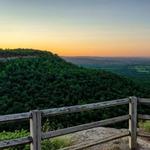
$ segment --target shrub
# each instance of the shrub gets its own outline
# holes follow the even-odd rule
[[[42,150],[55,150],[66,147],[71,145],[72,143],[69,137],[56,137],[58,138],[54,138],[50,140],[46,140],[42,141]],[[6,140],[15,139],[27,136],[30,134],[27,131],[22,129],[21,131],[10,132],[6,132],[4,131],[0,133],[0,141]],[[27,150],[31,149],[29,147],[29,145],[22,145],[24,146],[19,146],[11,148],[4,149],[7,150]]]
[[[42,141],[42,150],[55,150],[66,147],[71,145],[72,143],[69,137],[57,137],[59,138],[55,138],[51,140],[46,140]]]

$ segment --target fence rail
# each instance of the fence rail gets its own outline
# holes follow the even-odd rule
[[[30,136],[17,139],[2,141],[0,141],[0,149],[10,147],[16,146],[17,145],[30,144],[30,149],[33,150],[41,150],[41,140],[47,139],[55,137],[72,133],[97,127],[113,124],[119,122],[125,121],[129,120],[129,127],[128,131],[112,137],[109,137],[105,139],[99,141],[95,141],[86,143],[82,143],[78,145],[62,149],[65,150],[78,150],[89,147],[116,139],[124,137],[129,136],[129,146],[131,150],[136,148],[137,146],[137,136],[141,136],[150,137],[150,135],[143,133],[138,133],[137,130],[137,120],[139,119],[146,120],[150,120],[150,115],[147,115],[137,114],[137,105],[138,103],[145,104],[150,104],[150,99],[131,97],[128,98],[115,100],[96,103],[90,104],[72,106],[66,107],[56,108],[41,110],[35,110],[25,113],[6,115],[1,115],[0,118],[0,123],[16,122],[25,120],[29,120],[30,122]],[[84,124],[67,128],[51,131],[44,133],[41,130],[41,121],[42,117],[54,116],[59,115],[73,113],[98,109],[105,108],[122,105],[126,105],[129,104],[129,111],[128,115],[121,116],[107,119],[95,122]]]
[[[11,140],[0,141],[0,148],[5,148],[12,147],[18,145],[28,144],[32,142],[32,137],[28,136],[30,137],[25,137]]]
[[[99,140],[95,140],[91,142],[91,141],[86,142],[76,145],[68,147],[67,147],[60,150],[81,150],[85,148],[89,148],[89,147],[101,144],[115,140],[121,138],[126,137],[130,135],[129,131],[126,131],[126,132],[118,134],[117,135],[108,137],[104,139]]]
[[[42,138],[43,139],[51,138],[63,135],[72,133],[80,131],[89,129],[97,127],[104,126],[120,122],[128,120],[130,117],[129,115],[126,115],[122,116],[113,118],[100,121],[89,123],[81,125],[76,126],[63,129],[55,130],[57,131],[52,131],[45,133],[43,133]]]
[[[5,122],[5,123],[7,122],[11,122],[14,121],[12,122],[16,121],[27,120],[31,117],[31,113],[26,112],[28,113],[24,113],[16,114],[6,115],[0,116],[0,123]]]
[[[64,114],[66,114],[80,112],[91,110],[95,110],[97,109],[110,107],[115,106],[127,104],[129,103],[129,99],[127,98],[123,99],[120,99],[116,100],[108,101],[97,103],[90,104],[80,105],[66,107],[56,108],[44,110],[42,112],[44,117],[45,116],[54,116]]]

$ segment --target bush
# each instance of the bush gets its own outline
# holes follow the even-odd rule
[[[25,137],[29,135],[29,133],[25,130],[21,129],[23,130],[19,131],[18,130],[14,132],[5,132],[7,131],[0,132],[0,141],[5,140],[16,139],[21,137]]]
[[[69,146],[72,144],[71,139],[70,141],[69,137],[56,137],[58,138],[54,138],[50,140],[46,140],[42,141],[42,150],[55,150]],[[0,133],[0,141],[6,140],[15,139],[27,136],[30,134],[27,131],[22,129],[21,131],[10,132],[6,132],[4,131]],[[4,149],[7,150],[27,150],[31,149],[29,147],[29,145],[22,145],[24,146],[19,146],[11,148]]]
[[[7,131],[0,132],[0,141],[7,140],[15,139],[28,136],[29,134],[27,131],[22,129],[21,131],[16,130],[15,132],[5,132]],[[14,147],[12,148],[8,148],[4,150],[29,150],[29,145],[22,145],[20,146]]]

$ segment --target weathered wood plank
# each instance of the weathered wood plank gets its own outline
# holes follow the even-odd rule
[[[118,139],[129,136],[129,132],[127,131],[128,132],[121,133],[117,135],[113,136],[103,139],[96,140],[92,141],[88,141],[80,144],[68,147],[61,149],[59,150],[82,150],[86,148],[87,148],[101,144],[112,141]]]
[[[144,132],[140,132],[142,131],[138,132],[138,136],[148,138],[150,138],[150,133]]]
[[[145,115],[139,114],[138,117],[138,119],[146,120],[150,120],[150,115]]]
[[[8,122],[17,121],[26,120],[30,118],[30,113],[28,112],[26,113],[20,113],[16,114],[4,115],[0,115],[0,123],[5,122],[5,123]]]
[[[37,110],[33,110],[35,111],[31,111],[30,126],[30,136],[31,136],[33,141],[31,142],[30,147],[31,150],[41,150],[41,111]]]
[[[63,129],[59,129],[59,130],[52,131],[45,133],[42,134],[42,139],[45,139],[59,136],[67,134],[76,132],[89,129],[102,126],[108,125],[124,121],[128,120],[131,117],[128,115],[123,115],[125,116],[121,116],[113,118],[100,121],[89,123],[76,126]]]
[[[129,129],[130,133],[129,140],[129,147],[131,150],[135,150],[137,147],[137,98],[135,97],[130,97],[129,110],[130,117],[129,122]]]
[[[123,99],[120,99],[116,100],[108,101],[97,103],[88,104],[82,105],[71,106],[67,107],[55,108],[50,109],[42,110],[42,115],[45,116],[53,116],[63,114],[72,113],[91,110],[97,109],[110,107],[115,106],[127,104],[129,103],[129,99],[127,98]]]
[[[147,104],[150,104],[150,99],[146,98],[138,98],[138,102],[141,103],[145,104],[143,103]]]
[[[27,144],[32,142],[32,138],[30,137],[26,137],[17,139],[10,140],[0,141],[0,149],[4,148],[13,147],[14,146]]]

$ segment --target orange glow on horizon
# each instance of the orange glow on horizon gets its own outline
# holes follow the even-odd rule
[[[109,35],[102,34],[100,37],[100,35],[96,36],[92,35],[86,38],[86,34],[80,33],[79,35],[74,33],[74,35],[68,34],[66,37],[62,35],[66,35],[64,32],[59,35],[59,33],[56,37],[54,32],[52,37],[48,34],[41,34],[41,36],[37,34],[28,35],[25,31],[21,31],[23,32],[18,32],[18,34],[13,34],[5,33],[0,35],[0,48],[30,48],[42,50],[48,50],[61,56],[98,56],[113,57],[117,56],[117,57],[121,56],[128,57],[150,57],[150,47],[149,40],[142,37],[143,38],[133,37],[124,37]]]
[[[78,41],[74,42],[69,42],[64,41],[60,42],[52,42],[46,41],[38,42],[34,41],[30,42],[31,41],[25,42],[19,42],[16,44],[17,42],[13,43],[13,42],[1,44],[1,48],[30,48],[42,50],[47,50],[59,55],[60,56],[92,56],[119,57],[119,56],[122,57],[122,56],[127,57],[149,57],[150,55],[150,47],[148,43],[149,42],[143,41],[144,42],[128,41],[123,40],[117,41],[112,41],[108,40],[110,41],[105,41],[101,42],[97,41],[91,42],[93,41],[88,42],[84,41],[82,42]],[[142,50],[141,48],[142,46]]]
[[[59,48],[61,49],[55,48],[49,48],[39,47],[23,46],[23,47],[21,46],[17,47],[19,46],[15,46],[11,47],[2,47],[3,49],[7,48],[11,49],[20,48],[30,48],[39,50],[48,51],[49,51],[60,56],[71,56],[69,57],[74,56],[91,56],[95,57],[93,56],[106,57],[150,57],[150,51],[144,52],[144,55],[142,51],[135,50],[131,49],[133,50],[128,49],[128,50],[124,48],[114,50],[110,49],[111,50],[106,49],[104,50],[84,49],[78,50],[80,49],[76,50],[67,49]]]
[[[100,0],[98,1],[85,0],[69,1],[63,0],[57,1],[47,0],[45,3],[41,0],[29,2],[30,1],[25,1],[15,0],[15,2],[11,0],[0,1],[0,16],[1,20],[0,29],[0,48],[29,48],[43,50],[48,50],[61,56],[96,56],[113,57],[117,56],[126,57],[150,57],[150,20],[148,19],[150,16],[150,1],[144,1],[138,0],[135,2],[130,0],[122,1],[118,1],[114,0],[105,2]]]

